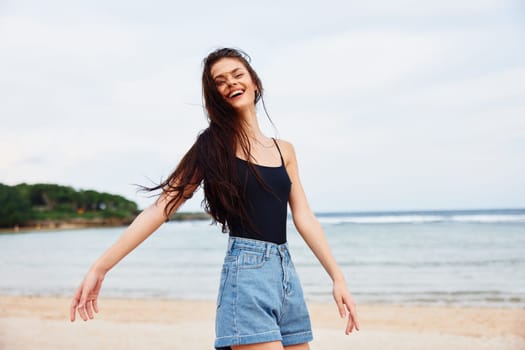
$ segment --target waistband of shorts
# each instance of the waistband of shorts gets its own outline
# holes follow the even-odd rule
[[[284,256],[288,251],[288,243],[278,244],[271,242],[239,237],[234,236],[230,236],[228,243],[228,252],[237,249],[245,249],[258,252],[265,253],[266,256],[273,255]]]

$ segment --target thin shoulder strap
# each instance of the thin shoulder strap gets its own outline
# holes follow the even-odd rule
[[[272,137],[272,139],[274,142],[279,152],[282,164],[283,166],[284,164],[284,160],[280,149],[277,142],[276,142],[275,138]]]

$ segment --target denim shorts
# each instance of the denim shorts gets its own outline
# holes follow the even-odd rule
[[[287,243],[279,245],[274,243],[237,237],[230,237],[227,251],[222,269],[217,304],[215,349],[225,349],[233,345],[249,344],[274,341],[281,341],[284,346],[305,343],[313,340],[309,314],[305,303],[302,289],[289,252]]]

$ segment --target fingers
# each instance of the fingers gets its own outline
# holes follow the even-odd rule
[[[334,295],[334,298],[341,318],[345,318],[346,314],[346,312],[343,301],[342,296],[338,295]]]
[[[95,296],[93,300],[92,301],[93,310],[97,313],[99,312],[98,305],[98,298],[99,292],[102,286],[102,280],[99,280],[96,285],[94,290],[94,294]]]
[[[98,306],[98,298],[95,298],[93,301],[93,308],[96,313],[100,312],[99,311]]]
[[[93,319],[93,313],[92,304],[92,300],[88,300],[86,303],[86,311],[89,318],[89,319]]]
[[[354,301],[353,301],[350,296],[349,300],[345,299],[344,303],[348,311],[348,319],[347,326],[345,330],[345,334],[347,334],[347,335],[352,332],[355,327],[355,330],[359,331],[359,323],[356,310],[356,305]]]
[[[98,309],[97,300],[96,298],[94,299],[87,300],[84,302],[80,301],[76,306],[76,309],[73,304],[71,312],[72,316],[72,317],[73,322],[75,317],[75,313],[77,310],[81,318],[85,321],[89,319],[93,319],[94,315],[93,311],[97,313],[98,313]]]
[[[356,309],[356,305],[353,299],[347,290],[338,288],[334,288],[334,299],[337,305],[340,314],[343,319],[346,315],[348,310],[348,320],[345,329],[345,334],[347,335],[351,333],[355,329],[357,332],[359,329],[359,323]]]
[[[97,276],[92,273],[88,273],[88,274],[77,290],[73,298],[70,309],[70,318],[71,322],[75,321],[76,315],[77,312],[84,321],[94,318],[94,312],[98,314],[98,303],[97,301],[99,292],[102,286],[103,276]]]
[[[70,306],[70,321],[73,322],[75,321],[76,315],[76,309],[79,302],[80,297],[81,293],[81,287],[79,287],[75,293]]]
[[[348,320],[347,325],[345,330],[345,334],[348,335],[352,332],[354,325],[352,318],[351,319],[350,314]]]
[[[88,288],[83,287],[82,292],[80,300],[77,306],[77,310],[81,318],[85,321],[87,321],[88,317],[87,305],[88,299]]]
[[[77,311],[82,320],[87,321],[87,314],[85,306],[85,302],[84,305],[81,301],[77,307]]]
[[[75,321],[76,312],[76,308],[78,303],[78,300],[74,298],[71,303],[70,308],[70,321],[73,322]]]
[[[357,331],[360,329],[359,322],[356,310],[356,306],[354,302],[350,308],[348,305],[347,305],[349,313],[349,319],[351,319],[354,326]]]
[[[340,315],[343,319],[346,315],[348,310],[348,319],[345,330],[345,334],[349,335],[354,329],[358,332],[360,328],[356,309],[356,305],[345,284],[334,281],[333,296],[339,310]]]
[[[353,318],[352,315],[351,311],[349,309],[348,319],[347,324],[345,330],[345,334],[348,335],[352,332],[355,326],[355,323]]]

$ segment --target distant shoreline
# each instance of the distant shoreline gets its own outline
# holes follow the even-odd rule
[[[130,218],[91,218],[93,219],[76,218],[65,220],[42,220],[31,222],[27,225],[8,228],[0,228],[0,233],[13,233],[36,232],[43,232],[69,230],[91,228],[118,227],[123,227],[129,225],[134,220],[134,216]],[[201,212],[180,212],[174,214],[169,221],[182,221],[205,220],[211,219],[208,214]]]
[[[44,232],[68,230],[91,228],[114,227],[119,227],[126,226],[133,220],[129,221],[118,219],[113,221],[111,220],[105,220],[101,221],[97,220],[83,222],[57,221],[48,221],[33,225],[21,226],[17,226],[10,228],[1,228],[0,233],[13,233],[36,232]]]

